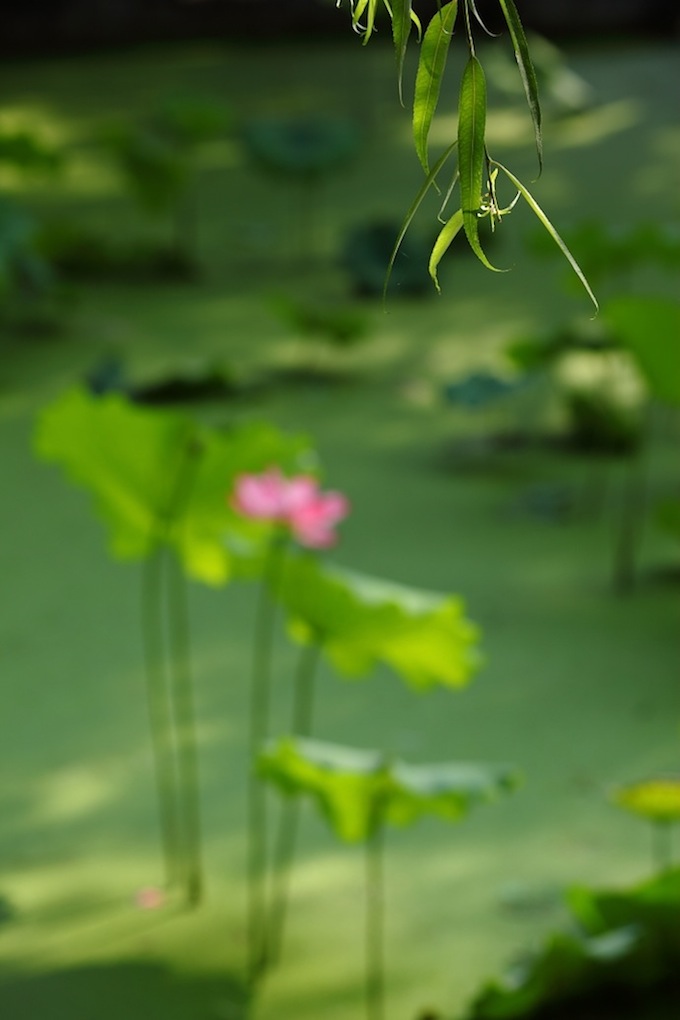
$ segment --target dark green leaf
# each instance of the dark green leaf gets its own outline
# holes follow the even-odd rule
[[[458,0],[453,0],[438,11],[431,19],[422,42],[415,85],[413,116],[413,132],[416,152],[426,174],[429,174],[428,138],[431,125],[438,103],[441,85],[458,8]]]
[[[541,120],[541,112],[539,100],[537,79],[525,33],[520,18],[513,0],[499,0],[511,37],[514,51],[534,128],[539,167],[539,175],[543,167],[543,154]]]

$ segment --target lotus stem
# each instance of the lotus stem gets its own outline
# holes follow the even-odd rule
[[[283,944],[290,893],[290,882],[299,826],[300,802],[298,797],[286,799],[283,804],[278,828],[273,865],[273,886],[267,938],[269,955],[269,961],[273,964],[279,961]],[[315,677],[322,645],[318,640],[302,648],[299,660],[294,691],[292,732],[301,737],[308,736],[312,730],[314,703]]]
[[[653,822],[652,828],[653,842],[653,857],[655,866],[658,871],[663,872],[671,868],[673,860],[673,824],[668,821],[662,820]]]
[[[142,627],[146,666],[146,688],[159,806],[166,883],[170,887],[178,883],[182,885],[189,905],[196,905],[201,897],[200,829],[197,753],[190,664],[190,648],[185,578],[170,554],[169,544],[172,528],[180,517],[190,492],[197,455],[201,449],[190,439],[183,451],[172,490],[165,508],[159,512],[153,526],[149,552],[142,580]]]
[[[645,512],[647,507],[648,467],[645,448],[648,444],[650,423],[648,418],[645,431],[640,440],[640,448],[630,459],[625,480],[618,534],[615,547],[614,558],[613,581],[615,590],[623,594],[631,590],[635,582],[637,558],[644,525]]]
[[[365,846],[366,878],[366,921],[365,944],[366,976],[365,995],[367,1020],[384,1020],[385,1010],[384,917],[384,824],[381,817]]]
[[[266,921],[266,878],[268,851],[267,789],[257,776],[256,767],[257,756],[269,734],[271,705],[271,667],[276,611],[276,594],[278,590],[285,551],[276,534],[270,543],[259,588],[253,639],[252,672],[250,690],[249,731],[248,814],[247,842],[248,880],[248,960],[247,967],[249,983],[254,986],[265,969],[268,961]]]
[[[178,784],[174,732],[164,651],[163,604],[163,583],[164,551],[159,545],[150,554],[143,565],[141,603],[142,637],[144,647],[147,702],[158,804],[164,867],[165,885],[171,889],[180,878],[181,835],[178,802]]]
[[[169,631],[169,655],[171,667],[171,689],[175,712],[179,805],[182,822],[182,873],[187,905],[193,908],[201,902],[203,887],[203,874],[201,860],[201,842],[200,790],[195,712],[186,580],[180,564],[172,556],[168,573],[167,592]]]

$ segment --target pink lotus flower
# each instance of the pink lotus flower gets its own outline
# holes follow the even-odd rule
[[[299,544],[312,548],[324,548],[332,545],[336,542],[335,526],[349,513],[349,502],[343,494],[333,491],[321,492],[314,477],[302,475],[289,479],[285,478],[278,467],[271,467],[261,474],[245,474],[237,477],[231,505],[239,513],[252,519],[267,520],[287,528]]]

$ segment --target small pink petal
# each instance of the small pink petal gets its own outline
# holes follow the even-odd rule
[[[289,481],[286,488],[283,499],[286,515],[291,515],[318,499],[319,495],[318,483],[317,480],[310,476],[301,475],[294,478]]]
[[[311,548],[325,548],[335,544],[337,537],[333,529],[337,523],[345,517],[349,511],[349,502],[341,493],[335,492],[319,493],[315,500],[301,507],[290,515],[289,521],[293,534],[300,543]]]
[[[244,474],[236,477],[234,492],[232,500],[232,507],[244,516],[256,519],[273,520],[281,519],[285,511],[285,497],[288,484],[278,468],[271,468],[259,475],[251,474]]]
[[[155,910],[164,906],[166,898],[164,891],[156,887],[145,887],[137,891],[135,898],[135,903],[138,908],[142,910]]]

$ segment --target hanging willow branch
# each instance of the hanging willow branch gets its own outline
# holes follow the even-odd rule
[[[521,197],[559,247],[598,311],[598,302],[581,268],[550,220],[528,189],[511,171],[490,156],[486,135],[487,96],[484,70],[476,52],[474,31],[479,25],[489,35],[473,0],[451,0],[447,3],[437,2],[437,9],[424,29],[416,10],[417,0],[349,0],[352,25],[366,44],[374,34],[377,12],[384,6],[391,20],[396,59],[399,96],[403,105],[403,75],[405,56],[414,26],[420,45],[413,100],[413,138],[415,151],[427,178],[404,219],[389,265],[385,285],[386,292],[395,258],[416,211],[430,188],[437,187],[437,176],[455,152],[457,161],[454,177],[439,214],[441,219],[457,187],[460,208],[447,212],[430,256],[429,272],[438,291],[438,264],[455,237],[462,231],[472,251],[487,269],[499,271],[487,258],[479,238],[479,219],[488,216],[493,230],[511,212]],[[469,53],[458,95],[456,135],[434,168],[430,169],[429,148],[430,129],[441,99],[441,88],[449,50],[457,24],[462,22],[462,37]],[[543,168],[542,118],[536,74],[525,32],[514,0],[497,0],[512,44],[533,127],[539,177]],[[514,199],[504,208],[498,199],[495,187],[499,170],[517,190]]]

